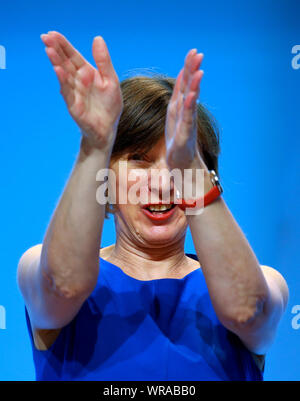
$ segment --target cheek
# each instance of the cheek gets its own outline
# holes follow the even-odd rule
[[[115,208],[117,212],[120,216],[122,220],[126,222],[127,224],[132,225],[134,220],[140,220],[138,215],[140,208],[140,206],[129,201],[133,198],[130,195],[130,190],[133,186],[132,182],[128,181],[126,183],[125,179],[121,179],[121,177],[117,177],[116,182],[116,203]]]
[[[149,192],[146,178],[142,176],[143,177],[134,177],[129,180],[128,176],[117,176],[115,182],[115,190],[114,188],[116,203],[118,205],[124,205],[140,207],[141,203],[142,204],[148,203],[149,197]]]

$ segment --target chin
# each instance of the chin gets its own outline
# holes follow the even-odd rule
[[[144,241],[152,245],[161,245],[159,246],[170,244],[178,241],[181,237],[185,235],[185,227],[179,230],[177,226],[176,228],[172,227],[160,226],[155,226],[145,230],[141,230],[140,234]]]

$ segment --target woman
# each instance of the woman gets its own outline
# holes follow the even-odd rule
[[[287,303],[288,291],[284,278],[273,268],[260,265],[248,242],[222,198],[220,188],[212,178],[210,170],[218,171],[218,139],[211,120],[203,107],[196,103],[203,71],[199,70],[203,56],[194,49],[189,51],[175,84],[173,79],[138,77],[126,80],[120,85],[103,38],[95,37],[93,44],[93,55],[97,68],[89,64],[59,32],[51,32],[41,37],[61,87],[61,91],[71,115],[80,128],[82,136],[78,158],[47,230],[43,243],[26,250],[18,265],[18,282],[26,304],[26,317],[32,343],[37,380],[261,380],[265,353],[274,339],[276,329]],[[176,204],[176,185],[163,174],[157,182],[149,173],[155,169],[165,171],[190,169],[204,172],[204,191],[206,199],[202,213],[187,214],[183,204]],[[106,206],[96,201],[95,196],[100,183],[95,180],[97,172],[109,167],[115,173],[117,187],[116,202],[111,207],[114,214],[117,238],[115,244],[101,250],[99,263],[99,247]],[[128,175],[138,169],[146,172],[145,191],[156,199],[151,205],[140,202],[120,203],[120,190],[129,193],[135,183],[121,178],[118,167],[121,161],[127,161]],[[184,243],[187,226],[190,227],[197,256],[184,254]],[[166,192],[171,196],[165,211],[159,209]]]

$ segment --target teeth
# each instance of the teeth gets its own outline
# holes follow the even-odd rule
[[[171,208],[173,206],[170,204],[168,205],[153,205],[149,206],[149,210],[152,211],[165,211]]]

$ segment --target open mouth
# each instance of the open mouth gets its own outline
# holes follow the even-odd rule
[[[144,206],[143,206],[142,210],[151,220],[159,222],[159,221],[163,221],[169,219],[173,214],[177,205],[175,204],[149,204]]]
[[[160,205],[149,205],[145,207],[145,209],[154,214],[162,213],[166,213],[172,209],[177,205],[174,204],[164,204]]]

